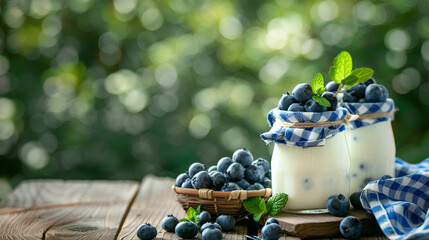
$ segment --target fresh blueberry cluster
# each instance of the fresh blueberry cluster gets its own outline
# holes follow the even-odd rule
[[[313,90],[311,85],[307,83],[303,83],[299,84],[293,89],[292,94],[288,93],[284,94],[283,95],[278,104],[278,109],[280,110],[298,112],[317,112],[332,111],[336,110],[338,103],[337,93],[340,86],[340,84],[334,81],[332,81],[326,84],[324,92],[320,96],[328,101],[331,106],[327,107],[315,100],[313,96],[317,97]],[[343,102],[384,102],[388,97],[388,90],[383,85],[377,84],[375,79],[371,77],[369,80],[355,85],[346,90],[339,91],[342,95]]]
[[[351,203],[355,209],[362,210],[363,208],[360,199],[361,191],[353,193],[350,197],[350,202],[345,196],[341,194],[337,195],[332,195],[327,201],[326,206],[330,214],[336,216],[343,217],[347,215],[350,207],[350,203]],[[340,231],[345,238],[350,239],[356,239],[360,236],[362,229],[362,225],[361,221],[357,218],[353,216],[346,216],[340,223]]]
[[[201,233],[202,240],[222,240],[222,231],[230,231],[234,230],[235,224],[235,220],[232,216],[226,215],[221,215],[216,218],[215,222],[210,222],[212,218],[209,212],[203,211],[197,216],[200,225],[202,225],[200,229],[196,223],[191,221],[183,221],[179,223],[179,221],[174,215],[169,215],[162,220],[161,223],[162,228],[168,232],[175,232],[178,237],[185,239],[189,239],[193,238],[197,235],[200,230],[202,234]],[[137,235],[140,239],[145,240],[151,240],[155,238],[157,234],[157,231],[155,227],[148,223],[138,226]]]
[[[364,82],[357,84],[346,90],[340,91],[343,95],[343,102],[358,102],[362,103],[369,102],[382,102],[386,101],[389,95],[388,91],[383,85],[377,84],[375,79],[372,76],[370,79]],[[332,81],[325,86],[326,91],[333,93],[337,92],[339,85],[339,83]]]
[[[332,111],[336,110],[337,104],[338,102],[336,97],[333,97],[335,94],[328,91],[325,91],[321,96],[325,98],[331,103],[331,107],[323,106],[316,101],[312,98],[314,94],[311,84],[305,83],[299,84],[293,89],[292,94],[287,93],[283,95],[278,104],[278,109],[280,110],[298,112],[317,112]]]
[[[210,189],[218,191],[224,191],[245,190],[249,191],[256,190],[260,190],[266,188],[271,188],[271,174],[270,165],[268,161],[262,158],[254,159],[250,151],[243,149],[238,149],[233,154],[232,158],[226,157],[221,158],[215,166],[211,166],[206,172],[206,167],[201,163],[194,163],[190,166],[188,171],[179,175],[176,179],[176,186],[184,188],[205,189]]]
[[[282,230],[277,219],[273,218],[269,218],[266,222],[261,231],[262,239],[265,240],[276,240],[280,238],[282,234]]]

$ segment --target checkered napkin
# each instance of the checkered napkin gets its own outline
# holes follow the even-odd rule
[[[375,113],[384,113],[391,112],[394,108],[394,103],[392,99],[388,98],[385,102],[365,103],[359,103],[343,102],[339,105],[349,110],[350,114],[361,115]],[[353,129],[385,121],[392,121],[394,117],[393,115],[377,118],[362,119],[349,122],[352,129]]]
[[[361,201],[364,208],[369,212],[374,214],[376,219],[385,235],[390,239],[429,239],[429,158],[419,164],[409,164],[398,158],[396,160],[396,177],[391,179],[374,181],[369,183],[364,189],[361,196]]]
[[[335,111],[321,112],[299,112],[283,111],[276,108],[270,111],[267,117],[271,130],[260,135],[263,140],[267,143],[274,142],[291,146],[308,147],[315,147],[324,146],[325,142],[325,139],[332,137],[337,133],[345,130],[345,124],[340,124],[335,126],[325,127],[296,128],[280,126],[282,122],[293,123],[322,122],[326,122],[343,120],[347,115],[347,109],[343,108],[339,108]]]

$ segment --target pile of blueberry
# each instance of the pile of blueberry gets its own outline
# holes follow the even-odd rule
[[[370,79],[362,83],[359,83],[348,89],[340,92],[343,93],[343,102],[358,102],[362,103],[369,102],[382,102],[386,101],[389,95],[388,91],[383,85],[377,84],[375,79],[371,77]],[[331,81],[326,86],[326,91],[335,92],[338,90],[339,84],[335,82]]]
[[[271,174],[269,162],[261,157],[256,160],[253,160],[253,156],[250,151],[243,149],[238,149],[233,154],[232,158],[224,157],[219,160],[216,166],[211,166],[206,172],[206,167],[201,163],[194,163],[190,166],[188,171],[179,175],[176,179],[176,186],[184,188],[205,189],[210,189],[218,191],[224,191],[245,190],[249,191],[254,190],[260,190],[266,188],[271,188]]]
[[[340,194],[338,195],[332,195],[327,201],[326,206],[330,214],[336,216],[343,217],[347,215],[350,207],[349,201],[344,195]],[[341,221],[340,226],[340,230],[345,238],[353,239],[357,239],[360,234],[362,229],[362,225],[361,221],[357,218],[352,216],[348,216]],[[363,207],[360,198],[362,191],[357,191],[352,193],[350,197],[350,202],[356,210],[363,210]],[[390,175],[384,175],[378,180],[386,180],[392,178]]]
[[[292,94],[287,93],[283,95],[278,104],[278,109],[286,111],[301,112],[317,112],[332,111],[336,110],[338,104],[338,100],[335,94],[338,90],[340,84],[333,81],[330,82],[325,85],[325,92],[320,96],[327,99],[330,103],[331,107],[322,106],[312,98],[314,94],[310,84],[304,83],[299,84],[293,89]],[[369,80],[357,84],[346,90],[340,91],[343,97],[343,102],[358,102],[362,103],[367,102],[384,102],[388,97],[388,90],[383,85],[377,84],[375,79],[371,77]]]
[[[202,240],[222,240],[222,231],[232,231],[235,226],[235,220],[232,216],[226,215],[221,215],[216,218],[215,222],[211,222],[212,217],[208,211],[202,211],[197,217],[201,226],[200,229],[196,223],[189,221],[184,221],[180,222],[175,216],[169,215],[163,219],[161,223],[161,227],[168,232],[174,232],[179,237],[185,239],[191,239],[197,236],[198,232],[201,231],[201,236]],[[137,236],[142,240],[151,240],[155,238],[157,234],[157,229],[149,223],[144,224],[139,226],[137,230]]]

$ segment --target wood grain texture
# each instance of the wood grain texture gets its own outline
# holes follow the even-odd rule
[[[148,176],[143,180],[138,194],[130,210],[123,226],[119,234],[118,239],[125,240],[129,240],[131,239],[138,240],[135,232],[138,226],[144,223],[149,222],[157,228],[158,232],[157,239],[180,239],[173,233],[169,233],[162,229],[160,224],[163,218],[169,214],[172,214],[180,219],[186,217],[185,212],[177,201],[175,194],[171,186],[175,183],[174,179],[166,178],[159,178],[152,176]],[[235,227],[234,232],[223,233],[223,239],[228,240],[241,240],[245,239],[244,235],[248,233],[248,230],[245,221]],[[299,238],[283,236],[282,240],[296,240]],[[198,238],[202,237],[199,233]],[[259,230],[253,230],[256,232]]]
[[[121,224],[130,203],[137,191],[139,186],[138,182],[122,181],[111,182],[107,181],[73,181],[51,180],[40,180],[38,181],[27,181],[22,183],[6,198],[0,204],[0,239],[114,239]]]
[[[282,229],[287,233],[291,235],[303,238],[328,237],[340,237],[341,235],[339,228],[340,223],[343,217],[339,217],[333,216],[328,213],[320,214],[299,214],[280,212],[276,217],[278,220]],[[360,219],[363,226],[362,235],[371,236],[380,236],[382,233],[374,217],[365,211],[349,210],[349,216],[354,216]],[[383,239],[388,239],[384,237]]]

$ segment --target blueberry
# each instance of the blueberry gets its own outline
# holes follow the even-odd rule
[[[304,107],[307,112],[323,112],[327,110],[327,107],[321,105],[313,99],[309,99],[305,104]]]
[[[365,188],[366,185],[372,181],[372,179],[370,178],[365,178],[362,183],[361,187],[362,189]]]
[[[217,171],[217,166],[212,166],[210,167],[209,167],[208,171],[209,173],[215,171]]]
[[[192,188],[190,189],[194,188],[192,184],[192,182],[190,178],[189,178],[185,180],[181,186],[183,188]]]
[[[268,218],[265,223],[265,225],[271,224],[272,223],[279,224],[278,220],[274,218]]]
[[[221,231],[222,231],[222,228],[218,223],[208,222],[204,224],[203,224],[200,230],[201,230],[202,233],[205,229],[206,229],[211,226],[213,226]]]
[[[235,151],[232,157],[232,161],[236,163],[240,163],[244,168],[246,168],[252,164],[253,160],[253,156],[249,151],[244,148],[243,149],[239,149]]]
[[[215,171],[208,172],[211,177],[213,174],[221,173],[221,172],[217,170],[213,170]]]
[[[381,176],[379,180],[386,180],[392,178],[390,175],[383,175],[382,178]]]
[[[389,94],[387,89],[382,85],[378,84],[372,84],[368,86],[365,91],[365,98],[367,102],[383,102],[387,99]]]
[[[263,167],[265,173],[269,172],[270,170],[270,165],[268,161],[262,158],[258,158],[258,159],[252,162],[252,165],[259,166]]]
[[[213,226],[209,226],[209,227],[205,229],[202,233],[202,240],[222,240],[223,236],[222,237],[222,232],[220,230]]]
[[[288,109],[288,111],[297,112],[305,112],[305,108],[301,105],[297,103],[294,103],[293,105],[292,103]]]
[[[217,171],[216,171],[212,173],[214,174],[210,174],[213,186],[217,189],[223,188],[222,187],[226,182],[226,176],[224,174]]]
[[[249,186],[246,190],[249,191],[253,191],[260,190],[264,189],[264,186],[259,183],[254,183],[254,184]]]
[[[365,98],[365,94],[366,86],[364,83],[359,83],[346,90],[346,92],[350,94],[352,96],[356,97],[358,99]]]
[[[226,171],[226,176],[228,181],[238,181],[244,178],[244,167],[239,163],[234,163],[230,165]]]
[[[225,183],[223,187],[222,186],[221,191],[226,192],[232,191],[241,190],[241,189],[238,184],[237,184],[233,182],[229,182]]]
[[[168,215],[168,216],[164,218],[161,222],[161,225],[163,229],[169,232],[174,232],[175,230],[176,225],[180,222],[179,221],[176,217],[172,215]]]
[[[364,82],[363,83],[367,86],[372,84],[376,84],[376,80],[372,77],[371,78]]]
[[[196,189],[209,188],[212,186],[212,182],[211,177],[207,171],[201,171],[194,175],[191,180],[192,186]]]
[[[362,204],[360,200],[360,196],[362,192],[363,191],[358,191],[353,193],[352,193],[350,197],[350,201],[353,207],[358,210],[363,210],[363,208]]]
[[[217,164],[217,170],[223,173],[225,173],[227,169],[233,162],[231,158],[228,157],[224,157],[220,159]]]
[[[177,187],[181,187],[183,183],[185,180],[190,178],[188,174],[187,173],[183,173],[179,175],[176,179],[176,185]]]
[[[206,169],[204,165],[201,163],[193,163],[189,168],[189,175],[191,178],[196,174],[201,171],[204,171]]]
[[[340,84],[333,81],[331,81],[327,83],[325,87],[325,90],[331,92],[336,93],[338,90]]]
[[[330,213],[335,216],[346,216],[350,207],[348,199],[343,195],[341,194],[337,195],[332,195],[327,201],[326,206],[329,212]]]
[[[216,222],[217,223],[220,225],[223,231],[232,231],[234,229],[235,225],[235,220],[232,216],[226,215],[221,215],[217,217]]]
[[[253,183],[262,181],[265,175],[265,172],[263,168],[264,167],[252,165],[245,170],[245,178],[249,183],[253,184]]]
[[[330,92],[324,92],[321,96],[325,98],[330,102],[331,105],[332,106],[327,108],[328,111],[335,111],[337,109],[338,101],[337,97],[334,97],[334,93]]]
[[[272,183],[270,179],[266,177],[264,177],[263,181],[259,182],[262,186],[263,185],[264,188],[270,188],[272,187]]]
[[[313,94],[312,88],[310,84],[304,83],[300,83],[302,84],[298,84],[293,90],[292,93],[296,100],[302,103],[312,98]]]
[[[185,239],[194,238],[198,233],[199,229],[197,224],[193,222],[187,221],[183,221],[185,222],[181,222],[176,226],[175,231],[176,235],[180,237]]]
[[[362,229],[362,225],[361,221],[357,218],[353,216],[349,216],[345,218],[340,222],[340,231],[344,238],[351,239],[356,239],[360,236]]]
[[[305,179],[304,177],[302,184],[303,184],[303,188],[308,191],[312,189],[313,185],[313,181],[312,178],[306,177]]]
[[[202,225],[211,221],[211,215],[210,213],[206,211],[202,211],[199,215],[195,216],[199,219],[199,224]]]
[[[261,233],[263,240],[275,240],[279,239],[282,235],[282,230],[278,224],[274,223],[270,224],[267,224],[262,227]]]
[[[236,184],[237,184],[243,189],[248,189],[246,188],[251,185],[250,184],[247,180],[243,179],[240,179],[242,180],[236,182]]]
[[[142,240],[151,240],[155,238],[157,234],[157,230],[155,227],[148,223],[146,223],[141,225],[137,228],[137,232],[136,233],[139,239],[140,238]]]
[[[343,102],[357,102],[358,100],[357,98],[351,95],[347,92],[345,91],[340,92],[343,94]]]
[[[288,110],[289,106],[294,103],[296,103],[296,100],[294,96],[287,93],[288,94],[283,94],[281,99],[279,100],[278,107],[279,110]]]
[[[362,98],[357,101],[360,103],[366,103],[366,99],[364,98]]]
[[[267,172],[265,176],[270,179],[272,179],[271,173],[271,169],[268,173]]]

